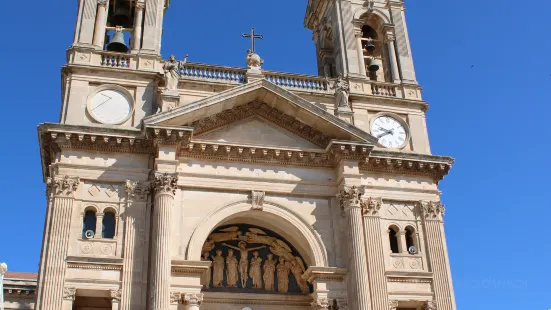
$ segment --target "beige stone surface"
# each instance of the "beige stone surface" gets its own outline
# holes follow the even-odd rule
[[[246,69],[186,62],[170,96],[174,106],[158,109],[167,100],[160,49],[163,15],[170,1],[158,0],[137,1],[135,21],[143,21],[143,36],[137,37],[129,54],[107,52],[92,46],[95,33],[104,29],[105,16],[91,1],[81,0],[87,11],[79,10],[76,32],[81,34],[68,52],[67,68],[63,70],[62,110],[59,123],[39,126],[43,173],[48,198],[44,243],[37,283],[13,283],[36,292],[29,299],[10,298],[5,305],[22,310],[25,304],[40,310],[85,310],[81,303],[102,301],[114,310],[241,309],[326,309],[335,303],[341,309],[366,310],[387,310],[394,306],[420,309],[432,303],[442,310],[456,310],[443,223],[444,210],[438,185],[453,165],[453,158],[432,155],[426,125],[427,103],[423,101],[415,75],[402,3],[383,1],[344,1],[342,6],[319,6],[323,1],[309,1],[304,24],[313,31],[318,57],[320,77],[269,71],[255,67],[254,75]],[[209,244],[215,229],[251,225],[278,235],[280,241],[296,250],[291,257],[302,257],[304,269],[296,264],[290,276],[310,285],[308,293],[264,294],[251,288],[221,289],[204,288],[201,279],[211,262],[201,260],[205,251],[229,248],[220,242]],[[113,87],[132,94],[132,114],[120,125],[103,125],[90,116],[86,107],[95,90]],[[409,138],[400,149],[385,149],[371,131],[372,121],[383,114],[403,122]],[[381,70],[372,81],[365,73],[360,31],[365,24],[373,28],[381,38]],[[96,212],[95,238],[82,238],[86,211]],[[110,211],[115,215],[114,238],[102,238],[103,217]],[[399,253],[391,253],[389,228],[396,230]],[[339,88],[341,110],[336,107],[337,75],[351,88]],[[412,232],[416,252],[409,254],[406,233]],[[268,250],[289,257],[289,252],[277,248]],[[224,240],[248,240],[245,235]],[[90,12],[99,10],[95,20]]]

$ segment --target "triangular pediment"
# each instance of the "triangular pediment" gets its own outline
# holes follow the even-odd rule
[[[257,115],[273,123],[295,135],[322,148],[326,147],[331,140],[351,141],[376,144],[377,140],[373,136],[302,98],[288,91],[265,80],[261,80],[243,85],[195,102],[174,109],[144,118],[144,126],[189,126],[194,128],[194,137],[198,137],[206,133],[228,125],[232,122]],[[290,133],[279,132],[284,135]]]
[[[239,121],[234,122],[228,125],[207,133],[195,136],[195,139],[210,142],[225,143],[245,145],[260,145],[268,147],[296,148],[305,149],[319,149],[320,147],[262,118],[258,116],[252,116]]]

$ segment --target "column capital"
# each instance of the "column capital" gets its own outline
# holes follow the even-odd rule
[[[125,189],[128,195],[128,199],[131,200],[139,201],[143,201],[147,200],[147,197],[150,192],[151,188],[151,182],[137,181],[134,182],[132,181],[127,180],[125,185]]]
[[[329,309],[330,303],[329,305],[329,301],[327,297],[320,297],[322,296],[315,298],[313,302],[311,304],[313,310],[318,310]]]
[[[345,212],[351,209],[356,208],[361,208],[361,198],[364,192],[363,187],[359,187],[355,186],[350,187],[344,186],[340,191],[337,196],[339,200],[341,208]]]
[[[121,294],[122,296],[121,290],[110,290],[110,295],[112,302],[115,302],[120,303],[121,299]]]
[[[436,301],[428,301],[423,307],[422,309],[425,310],[437,310],[437,305]]]
[[[369,197],[366,199],[361,200],[361,204],[362,212],[364,215],[373,216],[377,216],[379,215],[379,211],[382,205],[382,199],[379,198]]]
[[[76,292],[76,288],[72,287],[65,287],[63,290],[63,299],[65,300],[69,300],[73,301],[75,300]]]
[[[174,305],[179,304],[182,302],[182,294],[178,292],[171,292],[170,295],[170,304]]]
[[[203,299],[203,294],[201,293],[190,293],[192,294],[185,293],[183,297],[183,301],[186,306],[193,306],[200,307],[202,303]]]
[[[135,7],[137,11],[141,11],[145,9],[145,3],[139,2],[137,2],[135,6]]]
[[[348,308],[348,301],[345,299],[336,299],[337,307],[336,309],[343,310],[347,310]]]
[[[396,310],[399,305],[398,301],[396,300],[389,300],[389,302],[390,310]]]
[[[155,191],[156,195],[167,194],[171,195],[175,195],[177,188],[178,177],[178,173],[162,173],[156,172],[154,176],[153,183],[153,187]]]
[[[105,7],[107,6],[107,2],[109,1],[105,0],[97,0],[97,2],[98,6]]]
[[[47,179],[46,183],[49,189],[48,190],[49,192],[54,194],[54,196],[73,197],[74,193],[78,190],[78,187],[80,183],[80,179],[76,176],[75,178],[67,176],[61,177],[60,175],[55,177]]]
[[[432,201],[420,201],[417,203],[425,220],[441,220],[445,213],[445,208],[444,206],[441,202],[437,201],[436,202]]]

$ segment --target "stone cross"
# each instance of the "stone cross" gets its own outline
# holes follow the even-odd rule
[[[251,53],[255,53],[255,39],[262,39],[264,38],[263,35],[257,34],[255,34],[255,29],[253,28],[255,27],[251,28],[251,33],[249,34],[242,34],[242,37],[251,39]]]

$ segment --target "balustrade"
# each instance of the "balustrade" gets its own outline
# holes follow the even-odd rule
[[[245,74],[246,70],[242,68],[225,67],[221,66],[215,66],[203,64],[193,63],[186,63],[183,68],[180,69],[180,74],[182,78],[188,78],[212,81],[217,81],[242,84],[245,83],[246,79]]]
[[[283,88],[294,90],[314,92],[330,92],[329,82],[323,77],[303,75],[299,75],[286,73],[282,73],[270,71],[263,71],[268,81]]]
[[[102,52],[101,55],[101,66],[109,67],[122,68],[130,68],[130,64],[131,58],[134,56],[127,54],[116,53],[108,52]]]

